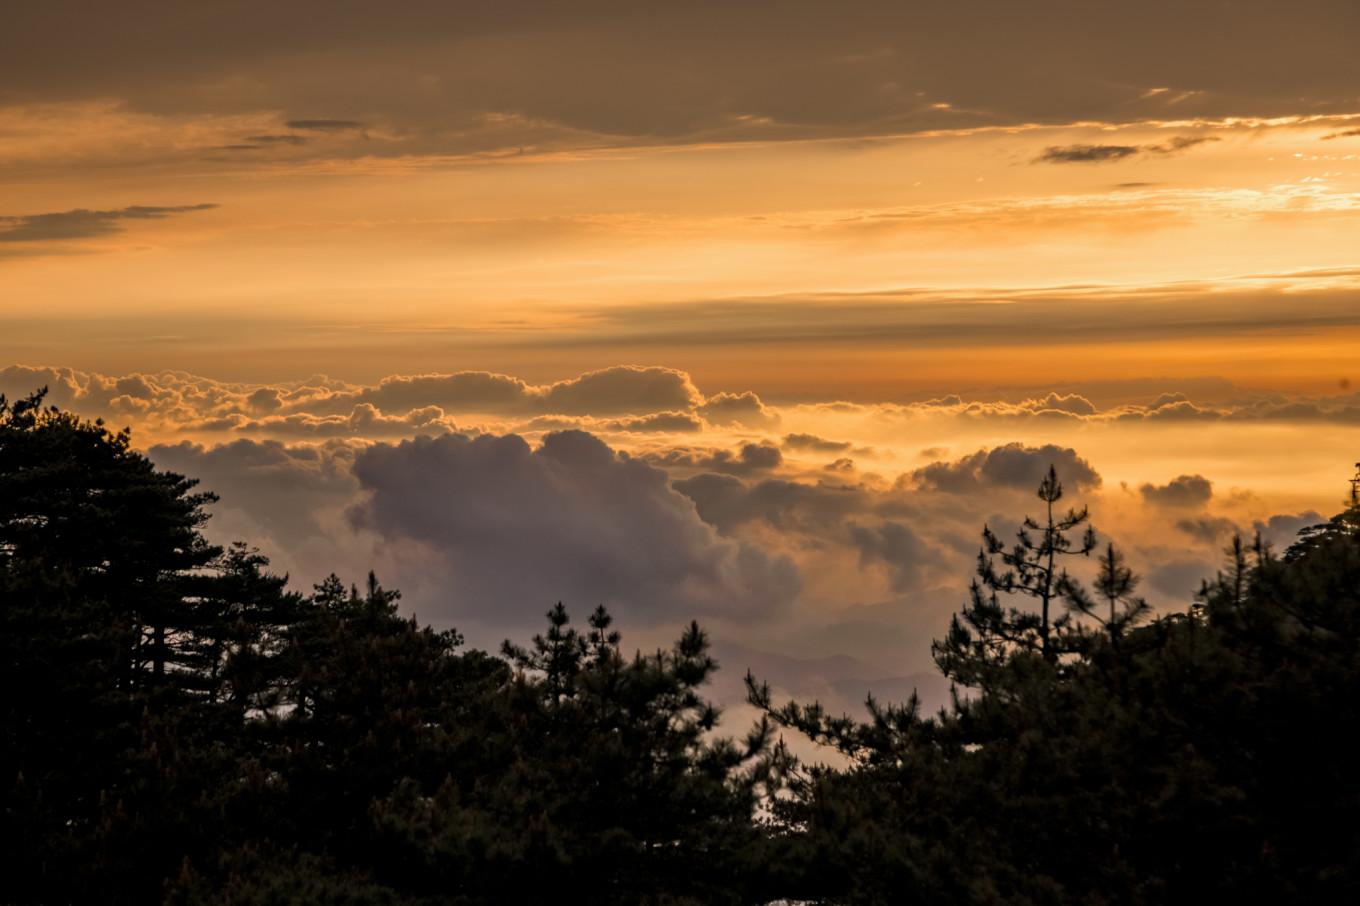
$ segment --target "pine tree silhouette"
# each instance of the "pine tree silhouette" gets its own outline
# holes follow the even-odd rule
[[[993,668],[1018,652],[1037,652],[1048,664],[1057,664],[1063,648],[1061,635],[1071,623],[1069,614],[1053,614],[1054,604],[1073,583],[1060,560],[1070,556],[1088,557],[1097,544],[1087,508],[1070,509],[1064,514],[1055,513],[1055,505],[1063,498],[1063,488],[1052,465],[1037,488],[1037,496],[1046,506],[1042,523],[1027,515],[1016,535],[1016,542],[1008,549],[988,526],[983,529],[983,545],[977,557],[977,575],[970,587],[970,603],[952,620],[946,637],[931,647],[937,663],[948,677],[966,686],[985,684]],[[1038,613],[1004,605],[1001,595],[1029,597],[1038,604]],[[1087,528],[1075,543],[1068,535],[1083,526]]]

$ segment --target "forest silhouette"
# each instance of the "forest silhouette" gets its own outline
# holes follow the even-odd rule
[[[748,696],[763,716],[744,736],[730,737],[701,689],[717,668],[704,630],[692,623],[670,649],[630,654],[603,607],[577,627],[558,603],[540,636],[494,653],[468,649],[456,631],[439,632],[399,613],[399,595],[370,576],[361,588],[331,577],[300,595],[250,546],[213,546],[202,533],[213,497],[187,477],[159,470],[121,433],[44,404],[43,393],[0,405],[0,723],[0,903],[463,904],[548,903],[1142,904],[1192,902],[1356,902],[1360,895],[1360,777],[1353,754],[1360,686],[1360,500],[1280,553],[1237,538],[1222,569],[1181,611],[1153,614],[1117,546],[1098,543],[1085,508],[1064,509],[1060,476],[1051,468],[1037,490],[1041,511],[1009,543],[985,528],[972,591],[932,654],[956,690],[950,707],[925,715],[918,701],[867,704],[867,717],[830,714],[816,703],[776,702],[767,684],[747,674]],[[839,753],[833,765],[795,758],[780,735],[800,733]],[[1090,559],[1095,578],[1080,582],[1063,564]]]

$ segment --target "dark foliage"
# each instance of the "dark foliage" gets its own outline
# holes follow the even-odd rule
[[[1067,576],[1058,583],[1070,608],[1058,652],[1044,647],[1035,615],[1001,609],[977,587],[1007,589],[1007,580],[994,581],[986,557],[997,550],[989,537],[970,610],[988,609],[986,619],[969,621],[974,642],[979,623],[1007,645],[962,644],[958,621],[936,652],[949,675],[978,681],[948,712],[923,719],[915,702],[887,709],[870,700],[870,722],[830,717],[815,706],[771,706],[768,690],[750,680],[751,698],[779,722],[836,747],[853,761],[849,770],[808,769],[795,772],[794,795],[778,808],[797,873],[789,887],[803,897],[843,903],[1030,903],[1355,902],[1360,895],[1360,784],[1349,740],[1360,720],[1360,511],[1354,499],[1348,510],[1277,557],[1263,545],[1232,544],[1226,570],[1204,587],[1192,608],[1135,626],[1148,612],[1116,550],[1108,546],[1092,593]],[[1021,542],[1016,560],[1043,548]]]
[[[739,744],[714,734],[719,713],[698,691],[716,668],[704,633],[693,624],[670,650],[627,658],[603,608],[578,633],[560,604],[549,613],[549,630],[526,650],[507,644],[502,658],[461,648],[461,636],[420,626],[397,613],[398,596],[370,577],[362,592],[332,576],[305,597],[290,593],[261,556],[245,547],[213,548],[199,534],[211,496],[193,493],[194,481],[157,470],[121,435],[44,406],[41,394],[0,408],[0,659],[5,695],[0,755],[5,902],[208,902],[265,903],[740,902],[750,898],[747,860],[759,834],[751,815],[770,773],[770,729],[763,723]]]

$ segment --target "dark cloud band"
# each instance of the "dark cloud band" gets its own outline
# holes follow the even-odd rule
[[[0,216],[0,242],[25,243],[56,242],[104,236],[121,232],[126,221],[163,219],[180,214],[215,209],[217,204],[204,203],[190,205],[168,206],[147,206],[141,205],[109,210],[78,209],[61,212],[14,216]]]

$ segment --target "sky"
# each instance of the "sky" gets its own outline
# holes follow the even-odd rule
[[[131,430],[137,447],[221,495],[209,533],[258,545],[302,590],[332,571],[356,580],[371,566],[415,614],[486,645],[529,631],[559,598],[580,615],[606,602],[638,644],[653,644],[693,617],[710,627],[733,684],[749,665],[786,689],[850,708],[870,687],[889,697],[933,684],[928,647],[962,603],[983,523],[1008,532],[1037,505],[1032,488],[1052,463],[1074,505],[1089,505],[1101,538],[1124,547],[1158,608],[1183,607],[1234,532],[1261,532],[1278,546],[1340,505],[1360,447],[1360,12],[1351,0],[817,2],[239,2],[215,4],[50,0],[9,10],[0,37],[0,391],[14,398],[46,385],[53,403]]]

